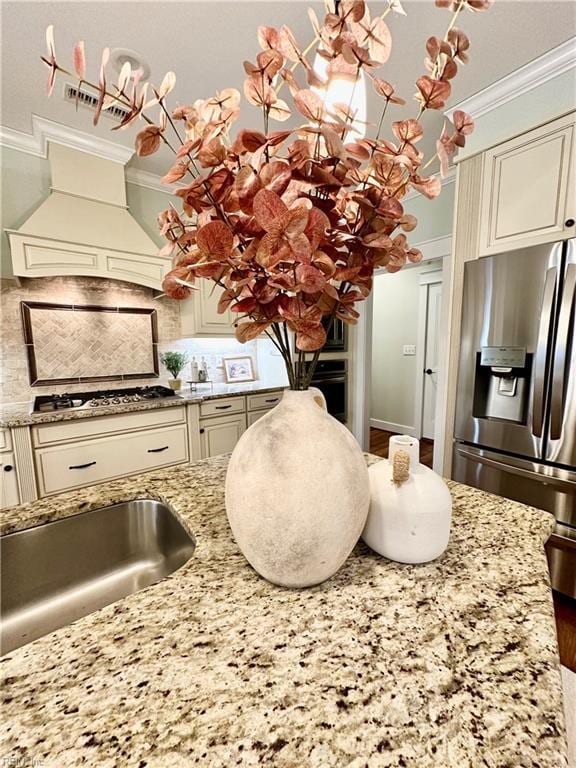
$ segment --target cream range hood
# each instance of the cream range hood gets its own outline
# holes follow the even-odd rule
[[[93,276],[127,281],[160,290],[163,276],[170,268],[170,260],[158,257],[158,247],[131,215],[127,207],[124,168],[123,164],[59,144],[50,142],[48,152],[51,174],[51,193],[17,231],[8,230],[14,276],[21,277],[65,276]]]

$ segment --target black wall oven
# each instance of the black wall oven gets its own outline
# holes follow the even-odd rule
[[[328,412],[342,423],[347,422],[348,382],[347,360],[343,359],[335,360],[320,360],[311,382],[311,386],[318,388],[323,394],[326,400]]]

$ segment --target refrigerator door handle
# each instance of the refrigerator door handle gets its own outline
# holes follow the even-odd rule
[[[464,458],[508,473],[533,480],[539,480],[550,485],[563,488],[573,493],[576,485],[576,473],[571,471],[557,468],[550,468],[545,465],[535,464],[528,461],[516,460],[510,457],[508,461],[503,461],[501,455],[488,452],[482,449],[477,449],[467,446],[456,444],[456,452]],[[535,467],[540,467],[551,470],[554,474],[547,474],[536,471]]]
[[[545,385],[550,333],[552,325],[552,321],[556,300],[556,292],[558,272],[558,267],[553,267],[547,270],[540,314],[540,320],[534,365],[534,380],[532,410],[532,434],[536,437],[542,437],[544,422],[545,398]]]
[[[550,438],[554,440],[561,438],[564,410],[564,393],[566,377],[566,369],[570,348],[569,344],[570,330],[573,308],[576,297],[576,264],[567,264],[563,293],[558,320],[558,326],[553,363],[551,405]]]

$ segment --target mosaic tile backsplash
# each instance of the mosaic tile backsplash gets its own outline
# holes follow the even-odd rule
[[[154,376],[158,369],[154,310],[124,308],[120,311],[116,308],[104,307],[96,309],[79,306],[64,308],[52,304],[23,303],[22,308],[29,330],[28,346],[31,363],[31,378],[43,383],[82,378],[116,378],[120,376]]]

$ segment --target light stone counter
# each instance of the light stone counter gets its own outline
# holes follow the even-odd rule
[[[182,768],[195,765],[217,768],[260,765],[281,768],[481,768],[565,768],[567,764],[559,662],[550,589],[543,545],[553,527],[551,515],[451,482],[455,519],[449,549],[437,562],[419,566],[399,565],[378,557],[361,544],[331,581],[309,590],[284,590],[259,579],[236,548],[226,521],[222,494],[226,458],[217,458],[186,467],[145,474],[43,500],[4,512],[4,531],[16,530],[141,495],[165,499],[195,534],[198,548],[190,561],[170,577],[3,657],[3,714],[0,757],[44,768],[87,766],[98,768]]]
[[[177,396],[171,398],[99,407],[91,409],[66,409],[59,411],[32,413],[33,403],[29,402],[0,405],[0,427],[6,428],[11,427],[34,425],[43,423],[81,419],[107,415],[160,408],[173,407],[189,403],[199,403],[207,400],[258,393],[265,393],[284,389],[287,385],[264,381],[256,381],[239,384],[214,384],[212,388],[205,384],[199,384],[197,391],[190,391],[189,385],[185,384]]]

